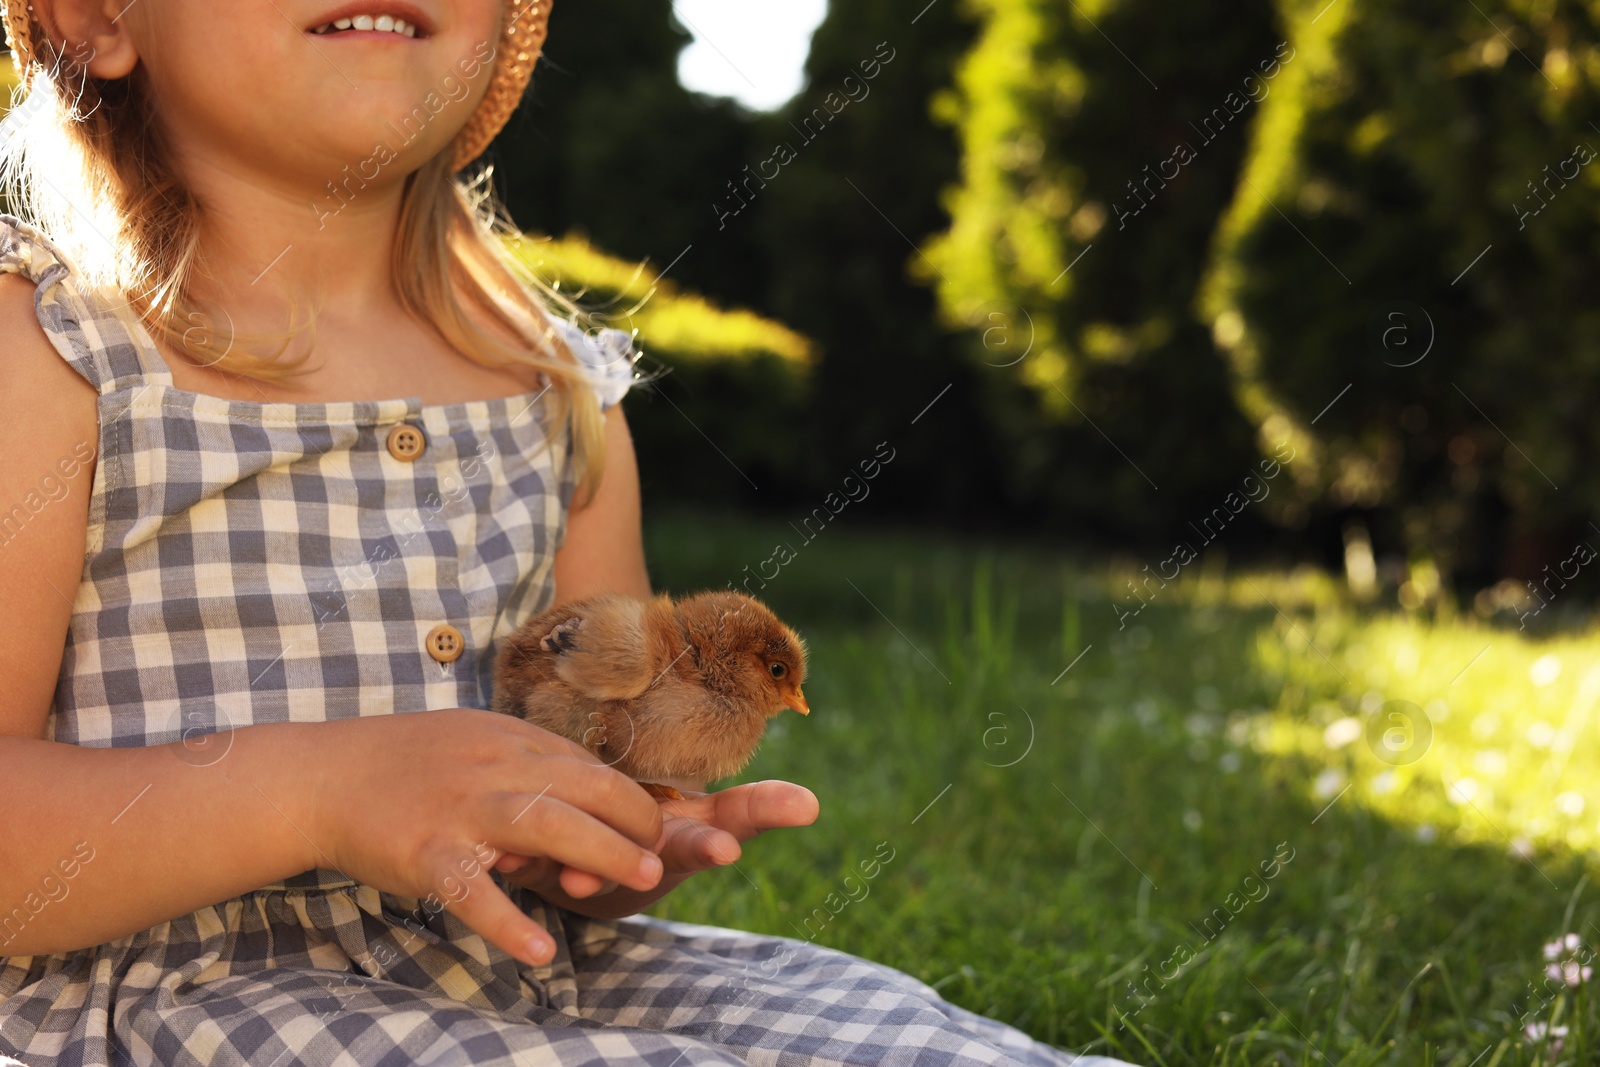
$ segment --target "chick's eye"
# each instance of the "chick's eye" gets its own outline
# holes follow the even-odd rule
[[[780,662],[774,662],[770,665],[769,670],[774,678],[781,678],[785,676],[786,672],[786,666]]]

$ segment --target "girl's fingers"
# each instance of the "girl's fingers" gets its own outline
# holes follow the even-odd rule
[[[726,865],[737,861],[742,854],[742,848],[738,839],[729,833],[713,828],[706,833],[698,836],[697,852],[704,865],[711,866]]]
[[[513,882],[543,896],[548,890],[558,888],[574,898],[596,895],[616,887],[617,883],[606,880],[588,872],[565,866],[547,857],[510,857],[519,861],[509,872],[504,869],[504,859],[493,868],[515,876]]]
[[[446,907],[471,929],[515,958],[536,966],[548,964],[555,954],[555,942],[544,928],[519,909],[489,876],[487,869],[482,869],[475,877],[457,883],[465,890],[446,900]]]
[[[768,780],[738,786],[709,795],[715,806],[706,821],[724,830],[741,842],[767,830],[807,825],[815,821],[820,810],[816,796],[809,790],[793,783],[777,780]]]
[[[768,829],[805,825],[814,821],[820,808],[814,794],[800,786],[779,780],[742,785],[714,794],[691,794],[681,801],[650,802],[667,816],[653,842],[666,872],[686,874],[738,861],[742,853],[740,842]],[[575,852],[552,836],[526,846],[540,855],[531,863],[561,868],[555,880],[562,891],[575,900],[601,895],[617,888],[619,883],[643,890],[653,888],[660,876],[643,883],[626,875],[627,856],[643,854],[623,849],[623,858],[609,866],[596,860],[592,838],[582,842],[580,866],[574,865]],[[584,826],[606,827],[557,799],[556,806],[538,817],[548,820],[549,834],[585,834]],[[519,831],[534,809],[553,800],[548,792],[520,800],[518,816],[513,819]],[[517,854],[518,845],[512,845],[512,853],[500,860],[495,869],[523,872],[522,882],[529,877],[528,858]],[[618,835],[609,834],[609,843],[615,845]]]
[[[668,821],[667,840],[661,851],[661,856],[668,869],[676,873],[697,871],[734,862],[740,857],[742,851],[738,840],[731,834],[713,825],[686,818],[673,818]]]
[[[502,873],[514,873],[525,868],[534,861],[531,857],[505,854],[494,864],[493,869]]]
[[[601,878],[589,872],[566,866],[561,872],[559,878],[560,888],[568,895],[577,899],[604,894],[617,888],[616,882]]]
[[[535,796],[514,796],[498,844],[517,855],[536,854],[642,891],[655,887],[664,872],[662,861],[656,854],[632,842],[603,821],[547,793]]]
[[[648,848],[659,840],[663,819],[661,806],[635,781],[610,767],[574,759],[555,759],[544,764],[551,783],[542,794],[544,800],[556,797],[597,817],[640,846]],[[543,803],[530,796],[523,802]]]

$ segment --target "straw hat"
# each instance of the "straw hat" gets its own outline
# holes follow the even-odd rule
[[[548,19],[552,0],[506,0],[507,15],[496,50],[496,64],[485,96],[456,139],[452,168],[456,172],[475,160],[503,127],[519,104],[547,36]],[[4,19],[6,36],[24,87],[37,67],[34,41],[44,37],[33,15],[31,0],[0,0],[0,13]]]

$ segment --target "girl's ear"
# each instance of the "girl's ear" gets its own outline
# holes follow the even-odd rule
[[[54,44],[63,66],[76,65],[95,77],[110,80],[127,76],[137,64],[139,57],[123,16],[136,0],[33,0],[33,13]]]

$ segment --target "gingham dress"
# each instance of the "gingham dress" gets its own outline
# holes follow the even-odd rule
[[[565,434],[547,443],[537,394],[426,407],[417,398],[305,404],[244,402],[180,391],[141,325],[80,286],[60,251],[34,228],[0,214],[0,269],[35,281],[38,319],[58,352],[99,391],[100,429],[85,558],[48,731],[52,740],[102,748],[186,742],[195,765],[225,757],[225,742],[209,734],[256,723],[324,720],[455,707],[487,708],[495,642],[554,601],[552,566],[576,480]],[[502,880],[514,900],[553,934],[558,953],[548,966],[528,966],[483,940],[454,917],[319,868],[96,947],[57,955],[0,958],[0,1050],[30,1067],[434,1065],[952,1064],[1063,1065],[1074,1058],[999,1023],[951,1005],[910,975],[804,941],[655,919],[589,920]],[[633,352],[629,335],[560,324],[589,370],[604,407],[617,403],[630,386]],[[441,621],[459,628],[466,648],[451,664],[434,662],[423,639]],[[424,451],[409,463],[389,453],[386,436],[402,421],[422,430]]]

